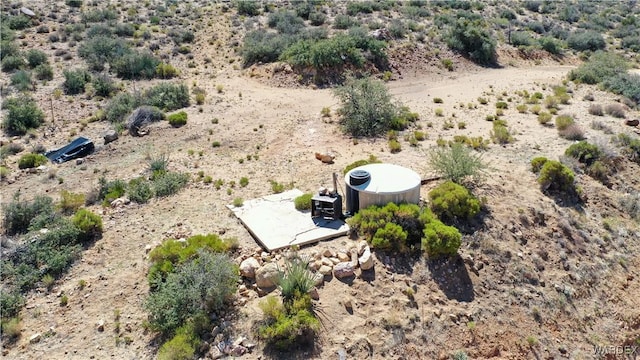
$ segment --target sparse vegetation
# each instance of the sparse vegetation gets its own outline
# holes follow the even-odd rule
[[[487,168],[480,155],[473,153],[472,150],[459,143],[455,143],[448,147],[438,147],[433,149],[429,154],[427,161],[430,167],[446,179],[458,183],[462,183],[468,180],[478,181],[482,173]]]
[[[301,211],[311,210],[312,203],[311,198],[312,200],[313,194],[311,193],[306,193],[295,198],[294,201],[294,205],[296,209],[296,210]]]

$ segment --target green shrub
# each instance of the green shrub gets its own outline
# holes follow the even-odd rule
[[[238,13],[240,15],[256,16],[260,14],[259,3],[249,0],[238,0],[234,2],[234,3]]]
[[[39,65],[46,64],[48,63],[48,59],[47,55],[43,52],[39,50],[35,49],[31,49],[26,52],[25,56],[29,67],[34,68]]]
[[[82,206],[85,204],[85,194],[78,194],[70,192],[66,190],[62,190],[60,194],[60,198],[59,207],[62,213],[69,215],[75,212]]]
[[[104,97],[110,97],[117,89],[117,88],[112,79],[108,75],[104,74],[96,75],[92,80],[92,84],[96,95]]]
[[[189,178],[189,174],[185,173],[167,172],[167,173],[154,179],[153,182],[153,188],[154,192],[157,197],[164,197],[172,195],[176,193],[181,189],[187,185]]]
[[[636,104],[640,104],[640,77],[636,74],[620,73],[610,78],[605,78],[602,83],[602,86],[606,89],[614,93],[622,95],[629,99],[633,100]]]
[[[3,290],[0,294],[0,313],[2,318],[2,322],[4,326],[4,320],[7,319],[16,318],[25,302],[24,296],[17,291],[7,291]],[[5,334],[3,325],[3,335]]]
[[[490,132],[490,136],[494,143],[501,144],[507,144],[512,142],[515,140],[511,134],[504,121],[495,120],[493,123],[492,131]]]
[[[512,45],[518,47],[527,47],[533,45],[535,40],[532,37],[529,32],[525,31],[513,31],[510,36],[510,40]]]
[[[23,57],[19,55],[6,55],[8,56],[3,56],[1,64],[2,71],[6,72],[10,72],[24,67],[25,63]]]
[[[558,161],[549,160],[544,163],[539,173],[538,182],[544,191],[548,190],[553,191],[558,191],[564,193],[568,193],[572,194],[575,193],[574,174],[570,169]]]
[[[34,89],[32,82],[31,76],[31,72],[23,70],[19,70],[11,76],[11,84],[19,91],[26,91]]]
[[[535,173],[541,172],[540,171],[544,165],[548,160],[546,157],[537,157],[531,160],[531,171]]]
[[[103,228],[102,220],[100,216],[94,213],[89,210],[83,208],[78,210],[74,215],[72,221],[74,225],[81,231],[81,235],[82,239],[87,240],[94,239],[102,234]]]
[[[160,64],[160,60],[156,59],[150,52],[132,52],[121,57],[113,62],[113,68],[116,72],[118,77],[125,79],[151,79],[155,77],[158,65]]]
[[[2,124],[5,132],[11,135],[23,135],[30,129],[38,128],[44,122],[44,113],[38,106],[34,99],[26,96],[22,96],[15,98],[10,98],[3,101],[2,107],[8,109],[8,112],[5,117]]]
[[[508,109],[508,105],[507,103],[502,101],[498,101],[496,104],[496,108],[499,109]]]
[[[552,117],[552,116],[550,113],[546,112],[540,112],[538,115],[537,119],[540,124],[545,125],[551,121]]]
[[[10,16],[4,17],[3,15],[3,21],[7,25],[9,29],[16,30],[20,30],[25,29],[32,26],[30,18],[22,14]]]
[[[162,62],[157,65],[156,70],[156,77],[163,79],[169,79],[174,77],[178,75],[178,70],[170,64]]]
[[[154,196],[153,191],[150,182],[142,178],[137,178],[129,181],[127,188],[127,193],[130,200],[142,204],[146,203]]]
[[[461,183],[470,178],[477,181],[483,171],[487,167],[480,155],[472,153],[472,150],[466,147],[461,144],[455,143],[448,148],[444,147],[438,147],[433,149],[429,154],[427,161],[429,166],[446,180],[450,180],[457,183]]]
[[[562,50],[562,46],[560,41],[552,37],[548,36],[543,36],[538,39],[538,42],[541,48],[553,55],[558,55],[560,54]]]
[[[229,257],[223,254],[215,254],[200,248],[197,252],[197,258],[191,259],[181,264],[167,276],[166,281],[160,284],[155,290],[151,292],[146,302],[145,307],[149,313],[149,323],[151,328],[165,335],[173,334],[177,329],[191,319],[199,315],[205,315],[222,309],[225,303],[236,291],[238,278],[237,268]]]
[[[447,44],[451,49],[463,52],[467,56],[472,60],[479,63],[491,63],[495,62],[496,54],[496,41],[480,21],[470,21],[467,19],[458,19],[452,26],[444,37]]]
[[[158,351],[158,360],[190,360],[194,358],[195,354],[194,339],[186,334],[177,334],[162,345]]]
[[[9,342],[13,342],[19,337],[21,333],[21,329],[20,320],[18,317],[14,317],[10,318],[4,315],[5,307],[0,307],[3,313],[1,325],[1,329],[2,337],[9,340]],[[5,320],[6,317],[9,320]]]
[[[45,156],[41,154],[30,153],[21,156],[18,162],[18,166],[20,169],[24,169],[37,167],[45,164],[49,161]]]
[[[307,269],[308,261],[305,260],[296,255],[295,255],[285,260],[285,265],[283,270],[279,270],[278,274],[277,283],[284,301],[287,303],[293,302],[295,298],[308,293],[314,286],[315,282],[313,273]]]
[[[574,118],[569,115],[564,114],[566,115],[558,115],[555,120],[555,125],[559,132],[566,129],[571,125],[575,123]]]
[[[390,130],[393,119],[397,116],[399,110],[397,105],[392,102],[391,96],[383,83],[366,77],[362,79],[357,79],[349,78],[344,85],[335,90],[336,96],[340,99],[341,107],[338,111],[341,117],[340,122],[345,132],[353,136],[378,136]]]
[[[571,48],[578,51],[583,51],[587,50],[591,51],[604,50],[606,46],[606,42],[600,33],[593,31],[584,31],[582,32],[577,32],[570,35],[567,39],[567,45]]]
[[[320,321],[313,315],[311,302],[308,294],[301,294],[290,304],[280,305],[276,298],[271,296],[264,302],[260,304],[265,316],[264,320],[258,331],[260,337],[265,340],[268,346],[272,346],[281,351],[299,347],[309,346],[313,343],[316,331],[320,328]]]
[[[103,201],[103,205],[109,206],[110,202],[116,199],[121,197],[125,194],[126,184],[123,180],[118,179],[111,181],[107,181],[103,176],[99,181],[98,199]]]
[[[117,95],[111,99],[105,108],[105,117],[109,122],[114,123],[123,122],[128,115],[136,108],[142,104],[142,99],[127,92],[124,92]]]
[[[397,153],[401,151],[402,149],[401,144],[395,139],[390,139],[388,143],[390,153]]]
[[[111,9],[102,9],[99,8],[88,11],[82,13],[81,19],[83,23],[97,23],[104,22],[107,20],[115,20],[118,18],[118,14],[115,10]]]
[[[381,161],[377,159],[378,158],[373,155],[369,155],[369,158],[366,160],[359,160],[347,165],[343,171],[343,175],[347,173],[351,170],[357,167],[363,166],[368,164],[381,163]]]
[[[144,96],[144,104],[157,107],[166,111],[171,111],[190,106],[190,99],[188,86],[184,84],[161,83],[145,91]]]
[[[640,139],[632,137],[624,133],[620,133],[615,139],[618,144],[623,147],[622,152],[632,161],[636,162],[640,162]]]
[[[37,218],[49,218],[53,216],[54,212],[53,200],[49,197],[36,196],[33,201],[20,201],[18,192],[10,203],[2,206],[3,214],[2,226],[8,236],[27,232],[32,222]]]
[[[289,35],[276,34],[271,32],[255,30],[245,34],[243,46],[241,51],[243,59],[243,65],[246,67],[258,62],[267,63],[273,62],[279,59],[281,55],[295,40],[295,38]]]
[[[429,192],[430,206],[431,210],[441,219],[451,221],[467,220],[472,218],[478,214],[480,210],[480,201],[471,194],[468,189],[451,181],[447,181]]]
[[[300,211],[311,210],[312,203],[311,198],[312,200],[313,194],[311,193],[306,193],[295,198],[294,201],[294,205],[296,209],[296,210]]]
[[[65,79],[63,86],[65,93],[71,95],[78,94],[84,92],[86,83],[91,81],[91,77],[90,73],[83,69],[78,69],[74,70],[64,70],[63,72]]]
[[[336,29],[343,30],[351,28],[357,25],[358,25],[358,20],[348,15],[342,14],[337,14],[334,19],[333,26]]]
[[[47,81],[53,80],[53,68],[48,64],[41,64],[37,66],[36,66],[33,71],[35,75],[36,78],[40,80]]]
[[[78,55],[84,59],[92,70],[99,71],[104,70],[104,65],[108,64],[112,65],[121,57],[131,52],[131,50],[127,42],[119,38],[114,38],[109,35],[97,35],[86,40],[81,43],[78,49]]]
[[[371,240],[371,246],[377,249],[388,250],[393,249],[398,251],[402,251],[406,248],[407,233],[401,226],[391,222],[387,222],[384,226],[377,229]]]
[[[168,121],[171,126],[176,127],[180,127],[186,124],[187,122],[187,113],[183,111],[180,111],[180,112],[168,115]]]
[[[424,231],[424,236],[422,240],[422,250],[426,252],[428,256],[434,258],[444,256],[452,256],[456,254],[461,244],[461,233],[454,227],[443,224],[440,220],[434,220],[426,224]]]
[[[597,51],[590,56],[588,61],[579,66],[578,68],[570,71],[568,75],[569,80],[582,83],[591,84],[597,84],[614,77],[618,74],[625,73],[629,66],[629,64],[619,55],[612,52]]]

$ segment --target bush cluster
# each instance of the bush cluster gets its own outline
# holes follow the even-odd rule
[[[91,82],[91,74],[87,70],[83,69],[77,69],[73,70],[64,70],[63,73],[65,80],[63,86],[65,94],[72,95],[78,94],[84,92],[86,83]]]
[[[171,111],[180,109],[189,106],[190,102],[188,87],[184,84],[162,83],[148,89],[141,94],[133,94],[126,92],[121,93],[112,98],[105,108],[105,118],[109,121],[114,123],[123,122],[129,114],[139,107],[145,105],[151,106],[166,111]]]
[[[440,219],[450,222],[457,222],[463,220],[467,220],[472,218],[478,214],[480,210],[480,201],[475,197],[464,187],[451,181],[447,181],[429,192],[430,208]]]
[[[29,153],[30,154],[25,154],[20,157],[18,164],[19,169],[34,168],[45,164],[49,161],[45,156],[41,154]]]
[[[38,128],[44,121],[44,113],[38,106],[34,99],[25,95],[14,98],[5,99],[2,104],[2,108],[9,109],[2,123],[5,132],[11,135],[24,135],[28,130]]]
[[[577,195],[577,190],[575,184],[575,176],[573,171],[558,161],[551,160],[541,157],[532,160],[532,169],[535,173],[539,169],[537,182],[540,184],[543,191],[556,192],[562,195],[567,195],[572,196]]]
[[[170,114],[167,118],[170,125],[174,127],[180,127],[186,124],[187,122],[187,113],[183,111],[179,111],[181,112]]]
[[[472,20],[465,18],[460,18],[453,24],[446,35],[445,41],[450,48],[461,52],[474,61],[483,64],[487,64],[495,62],[496,56],[496,41],[481,20]]]

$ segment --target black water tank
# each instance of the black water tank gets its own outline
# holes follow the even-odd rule
[[[347,212],[352,215],[356,213],[359,209],[359,192],[351,187],[352,186],[347,186],[346,191],[346,202]],[[351,172],[349,176],[349,185],[356,186],[364,184],[369,181],[371,177],[370,173],[364,170],[358,170],[356,169]]]

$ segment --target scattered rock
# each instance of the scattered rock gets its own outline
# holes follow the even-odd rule
[[[332,267],[327,265],[323,265],[318,269],[318,273],[323,274],[321,275],[326,276],[332,273]]]
[[[114,141],[118,139],[119,137],[118,133],[114,130],[107,130],[103,135],[104,143],[105,145]]]
[[[37,15],[30,9],[25,7],[21,7],[20,9],[21,13],[30,17],[34,17]]]
[[[347,299],[343,301],[345,308],[349,313],[352,313],[353,311],[353,301],[351,298],[347,298]]]
[[[313,275],[314,285],[317,286],[322,286],[324,282],[324,274],[318,273],[314,273]],[[328,273],[332,272],[331,271],[330,269]]]
[[[368,245],[362,255],[358,258],[358,262],[361,269],[364,270],[369,270],[374,267],[373,261],[373,257],[370,251],[370,247],[369,249]]]
[[[322,254],[323,256],[327,258],[331,258],[336,256],[336,254],[333,250],[329,249],[326,249]]]
[[[321,266],[328,266],[332,267],[334,265],[332,261],[328,258],[324,257],[321,261]]]
[[[255,278],[257,286],[261,288],[267,288],[274,287],[278,274],[278,266],[274,263],[268,263],[263,266],[259,268],[255,271]]]
[[[333,257],[329,259],[332,263],[332,265],[337,265],[337,264],[342,262],[341,260],[335,257]]]
[[[319,300],[319,294],[317,288],[313,287],[308,293],[311,298],[311,299],[315,300]]]
[[[625,121],[625,125],[634,127],[639,125],[640,124],[640,120],[638,119],[629,119]]]
[[[33,335],[29,338],[29,343],[31,343],[31,344],[39,342],[41,340],[42,336],[40,333],[37,333]]]
[[[84,163],[85,159],[81,158],[77,159],[76,159],[75,163],[77,164],[75,165],[80,165]]]
[[[336,265],[333,270],[334,274],[335,277],[339,279],[349,277],[354,275],[354,268],[350,262],[341,262],[337,264]]]
[[[150,244],[147,244],[145,247],[145,253],[149,253],[153,248],[154,247]]]
[[[103,332],[104,331],[105,321],[102,319],[98,321],[96,325],[99,332]]]
[[[241,262],[239,270],[241,275],[246,278],[251,279],[255,278],[256,274],[255,275],[256,271],[260,266],[259,261],[252,257],[250,257]]]
[[[128,197],[121,197],[112,201],[110,205],[115,208],[120,207],[122,206],[130,203],[130,201]]]
[[[351,260],[350,257],[350,256],[343,252],[339,252],[337,255],[337,257],[340,261],[341,262],[346,262]]]
[[[368,244],[365,240],[361,240],[356,244],[356,248],[359,256],[363,254],[365,250],[365,249],[369,248]]]

